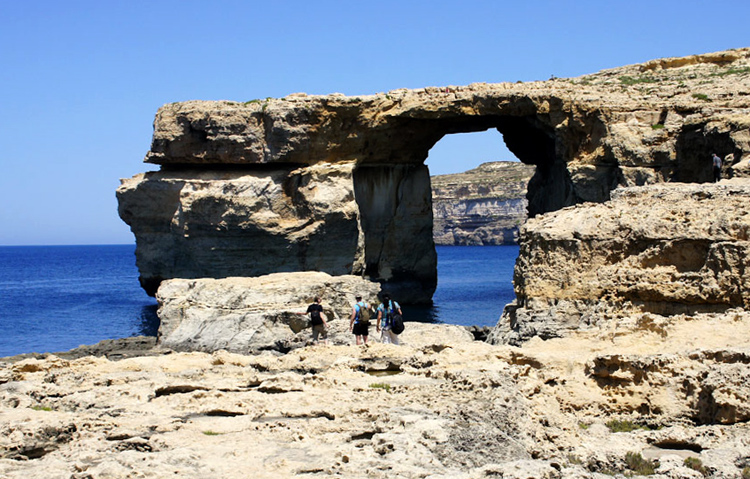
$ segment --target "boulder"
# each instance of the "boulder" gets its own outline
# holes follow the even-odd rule
[[[159,304],[158,315],[161,321],[158,338],[159,347],[181,351],[202,351],[209,352],[224,350],[239,353],[256,353],[264,350],[285,351],[308,344],[311,338],[309,315],[301,315],[318,295],[322,298],[322,305],[329,324],[329,342],[348,345],[354,338],[349,331],[349,318],[357,295],[361,295],[369,302],[376,303],[380,285],[354,276],[333,276],[318,272],[299,272],[295,273],[278,273],[254,278],[194,279],[174,279],[163,282],[156,295]]]
[[[522,229],[520,252],[514,275],[514,286],[518,301],[507,307],[492,336],[492,341],[517,344],[535,336],[547,338],[564,336],[573,330],[591,328],[659,328],[652,318],[684,314],[719,313],[750,306],[750,275],[747,265],[750,224],[750,180],[734,179],[715,184],[666,184],[617,189],[607,203],[579,205],[530,219]],[[617,319],[639,314],[641,319],[628,325]]]

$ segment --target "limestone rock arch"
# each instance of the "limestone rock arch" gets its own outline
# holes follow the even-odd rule
[[[152,144],[145,161],[160,165],[162,169],[125,180],[117,191],[120,215],[136,235],[138,266],[143,287],[152,295],[162,279],[261,275],[276,272],[317,270],[336,275],[353,273],[379,281],[403,302],[429,302],[437,282],[436,256],[433,242],[429,171],[424,163],[430,148],[446,134],[497,129],[512,152],[525,164],[537,165],[528,189],[529,212],[532,216],[586,201],[603,202],[615,187],[672,181],[708,181],[711,163],[700,163],[704,150],[717,149],[727,157],[730,173],[743,176],[750,154],[747,88],[750,75],[731,77],[747,68],[750,50],[744,49],[694,58],[690,61],[635,65],[583,77],[522,84],[488,84],[396,91],[361,97],[291,95],[285,98],[244,102],[196,101],[164,105],[156,114]],[[681,86],[703,71],[719,72],[711,89],[697,98]],[[647,90],[630,86],[622,79],[662,77]],[[704,97],[712,100],[712,109],[707,111]]]

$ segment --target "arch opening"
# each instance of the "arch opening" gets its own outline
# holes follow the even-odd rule
[[[432,210],[433,214],[433,235],[436,245],[476,246],[516,244],[519,227],[527,218],[527,207],[526,192],[528,183],[535,170],[534,166],[521,163],[505,146],[502,134],[489,130],[484,132],[445,135],[430,151],[426,161],[431,173]]]
[[[558,141],[553,128],[535,115],[526,116],[466,116],[426,122],[427,134],[423,136],[419,134],[419,123],[410,125],[409,129],[411,134],[415,139],[411,157],[421,162],[427,159],[429,151],[447,135],[459,133],[473,133],[494,130],[500,133],[504,143],[503,150],[507,151],[524,164],[536,166],[535,174],[529,184],[527,196],[529,217],[574,204],[576,200],[572,181],[562,154],[558,152]],[[425,144],[429,145],[426,151],[419,151]]]
[[[506,147],[503,135],[496,128],[478,132],[445,134],[430,150],[426,162],[431,171],[433,234],[437,255],[438,281],[432,305],[408,311],[424,321],[442,322],[482,328],[494,326],[502,313],[504,306],[515,298],[512,281],[514,265],[518,254],[517,240],[519,227],[526,219],[526,187],[536,167],[524,164]],[[475,330],[475,336],[481,338],[482,330]]]
[[[502,150],[509,152],[523,164],[532,166],[535,172],[529,181],[526,208],[531,215],[572,204],[572,185],[563,160],[557,160],[554,129],[535,116],[463,115],[437,119],[405,118],[394,119],[399,133],[370,144],[353,173],[355,200],[359,209],[361,229],[362,264],[354,265],[353,270],[381,283],[395,297],[405,304],[415,303],[430,304],[437,285],[437,256],[433,234],[433,206],[430,175],[426,161],[432,148],[446,135],[483,132],[496,137],[497,155]]]

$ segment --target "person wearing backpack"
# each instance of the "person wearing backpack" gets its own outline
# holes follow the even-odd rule
[[[354,305],[350,319],[350,331],[356,335],[356,345],[367,344],[369,333],[369,326],[371,314],[370,311],[370,305],[362,300],[362,296],[358,295],[356,297],[356,304]]]
[[[391,300],[390,295],[386,293],[383,296],[383,303],[380,304],[377,309],[377,317],[376,328],[379,333],[382,328],[381,342],[399,345],[398,334],[393,331],[394,319],[395,315],[402,316],[402,312],[400,306],[397,302]]]
[[[310,323],[312,327],[312,340],[314,344],[318,344],[318,338],[321,337],[324,344],[327,344],[327,323],[325,314],[323,313],[323,309],[321,304],[322,298],[320,297],[316,297],[314,302],[308,306],[306,313],[296,313],[301,315],[310,314]]]

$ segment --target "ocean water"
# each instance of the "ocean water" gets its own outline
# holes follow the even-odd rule
[[[99,245],[95,246],[34,246],[0,247],[0,357],[24,353],[65,351],[84,344],[93,344],[102,340],[141,335],[156,335],[158,324],[155,300],[147,295],[139,286],[133,245]],[[505,304],[515,299],[511,282],[518,246],[453,247],[438,246],[438,287],[430,307],[403,306],[405,320],[410,321],[441,322],[465,325],[495,326]]]
[[[140,287],[135,262],[135,245],[100,245],[94,246],[42,246],[0,247],[0,357],[29,352],[52,352],[69,350],[83,344],[94,344],[101,340],[140,335],[155,335],[158,328],[155,300],[147,295]]]
[[[413,320],[427,322],[438,322],[468,326],[495,326],[503,311],[504,306],[515,299],[515,295],[512,284],[514,266],[520,247],[513,245],[508,246],[437,246],[438,262],[438,286],[433,298],[433,306],[406,306],[402,308],[405,320]]]

